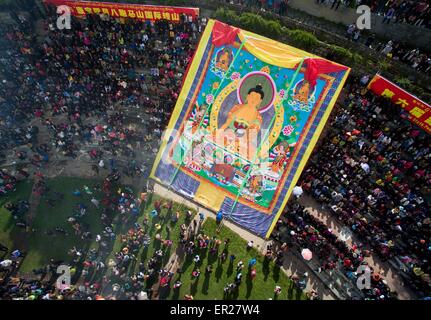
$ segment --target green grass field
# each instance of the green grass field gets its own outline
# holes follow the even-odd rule
[[[96,245],[95,241],[83,240],[75,235],[71,225],[67,222],[67,218],[73,215],[80,203],[87,205],[87,214],[83,217],[82,221],[89,226],[89,230],[95,235],[101,232],[103,227],[100,220],[101,209],[97,209],[90,201],[93,196],[100,200],[101,196],[101,191],[94,191],[94,186],[101,182],[92,180],[76,178],[57,178],[46,181],[50,191],[42,197],[35,217],[31,227],[35,231],[29,234],[25,234],[24,230],[15,226],[15,221],[8,211],[3,207],[7,202],[14,202],[28,199],[31,193],[32,184],[28,181],[19,183],[16,191],[5,197],[0,198],[1,209],[0,222],[0,242],[7,246],[12,250],[18,248],[26,252],[27,254],[20,268],[21,273],[26,273],[46,265],[51,259],[69,262],[72,258],[66,253],[73,247],[89,249]],[[181,215],[179,221],[175,224],[171,223],[171,216],[166,209],[162,209],[161,215],[153,219],[149,214],[153,207],[150,203],[146,208],[142,204],[141,212],[138,218],[138,223],[142,223],[145,215],[150,219],[150,235],[153,239],[157,232],[154,226],[157,222],[163,226],[160,232],[161,238],[175,240],[171,250],[175,250],[179,233],[179,226],[185,222],[185,214]],[[151,243],[147,249],[141,249],[138,256],[142,261],[152,256],[154,251],[159,249],[160,245],[152,239]],[[134,220],[126,224],[114,219],[114,226],[116,234],[125,234],[132,227]],[[61,200],[56,200],[53,208],[45,201],[53,196],[54,191],[62,193],[65,197]],[[62,227],[68,232],[67,236],[59,234],[49,235],[46,232],[57,227]],[[171,214],[179,210],[184,213],[186,209],[182,204],[174,203]],[[113,252],[121,251],[122,245],[119,236],[113,246]],[[163,199],[156,195],[152,195],[148,203]],[[83,189],[85,185],[92,190],[93,195],[86,194]],[[75,196],[72,192],[78,189],[81,191],[81,196]],[[27,237],[25,246],[23,239]],[[167,227],[171,227],[169,233]],[[166,259],[170,258],[168,253]]]
[[[166,263],[177,248],[178,241],[180,233],[180,227],[184,222],[187,226],[189,223],[186,218],[185,212],[190,209],[193,213],[193,218],[196,213],[195,210],[189,208],[179,203],[173,203],[172,209],[169,212],[167,208],[162,208],[160,215],[154,218],[151,217],[150,213],[154,208],[152,204],[156,201],[167,202],[163,198],[157,195],[153,194],[147,202],[149,205],[142,209],[141,215],[138,218],[137,222],[142,225],[145,216],[148,218],[150,227],[148,233],[151,238],[151,242],[147,248],[140,248],[138,255],[139,261],[143,261],[152,256],[161,246],[161,242],[155,240],[155,235],[159,233],[162,239],[169,239],[173,241],[172,245],[165,254],[163,262]],[[121,242],[120,236],[116,238],[113,252],[119,252],[124,246]],[[178,222],[174,223],[171,220],[172,215],[177,211],[181,212]],[[125,234],[132,225],[131,224],[126,226],[121,226],[121,233]],[[138,266],[132,267],[129,268],[129,273],[136,271]],[[161,225],[161,229],[157,230],[155,227],[156,223]]]
[[[15,226],[15,221],[3,206],[9,201],[29,198],[32,186],[30,181],[18,183],[16,192],[0,199],[0,242],[8,246],[10,250],[19,248],[27,253],[20,268],[20,273],[28,273],[49,263],[50,258],[68,263],[72,258],[66,253],[74,246],[86,250],[97,245],[94,240],[83,240],[75,234],[67,218],[73,215],[80,203],[87,205],[87,213],[83,220],[89,227],[94,236],[103,229],[100,219],[101,209],[96,208],[90,201],[93,196],[101,200],[101,191],[95,191],[94,187],[101,182],[77,178],[57,178],[46,181],[50,191],[42,197],[31,228],[35,231],[27,234],[21,229]],[[230,238],[227,254],[228,259],[223,263],[219,263],[218,256],[225,247],[221,244],[218,254],[212,255],[207,249],[198,251],[202,261],[196,266],[191,255],[186,257],[181,266],[182,274],[174,276],[173,281],[179,279],[184,283],[179,290],[169,289],[160,289],[160,299],[182,299],[185,294],[191,294],[197,299],[305,299],[305,295],[294,288],[285,273],[272,262],[267,260],[255,249],[247,250],[245,240],[224,225],[217,234],[215,219],[207,218],[200,231],[211,237],[215,236],[221,240]],[[160,233],[163,239],[173,240],[173,244],[165,253],[163,262],[165,265],[177,248],[181,223],[188,223],[185,212],[189,209],[183,204],[174,203],[171,211],[162,208],[160,216],[151,219],[150,212],[154,209],[153,204],[156,200],[167,201],[157,195],[151,195],[146,206],[142,205],[137,221],[141,224],[145,216],[149,218],[149,234],[152,240],[147,248],[142,247],[137,255],[139,261],[147,261],[160,247],[162,242],[154,240],[156,233]],[[114,228],[117,235],[111,254],[107,257],[105,262],[124,246],[119,235],[124,234],[133,226],[134,221],[130,220],[126,223],[114,218]],[[236,293],[224,297],[223,287],[233,282],[236,275],[236,266],[239,260],[244,261],[243,281]],[[248,275],[248,261],[253,257],[257,259],[256,269],[257,275],[253,281]],[[45,231],[54,229],[62,226],[70,235],[48,235]],[[54,197],[54,191],[62,193],[65,198],[55,201],[54,207],[50,206],[46,200]],[[201,274],[197,280],[193,279],[191,274],[195,267],[199,267]],[[137,271],[139,263],[131,263],[127,273],[131,274]],[[276,297],[273,293],[276,283],[282,287],[282,294]],[[177,211],[181,212],[179,221],[172,223],[171,216]],[[208,264],[212,264],[214,271],[210,274],[206,274],[205,269]],[[84,186],[88,186],[93,192],[92,196],[84,193]],[[234,263],[230,264],[229,256],[233,253],[236,257]],[[72,195],[77,188],[82,192],[81,196]],[[155,227],[156,222],[163,227],[158,231]]]
[[[90,230],[94,235],[98,233],[103,229],[100,220],[101,209],[97,209],[90,201],[93,195],[97,198],[100,199],[101,192],[95,192],[91,195],[87,194],[83,191],[83,187],[88,186],[92,191],[97,182],[78,178],[55,178],[47,181],[49,192],[42,197],[32,227],[35,231],[30,235],[28,243],[27,254],[21,267],[20,271],[25,273],[48,263],[50,258],[67,261],[71,258],[67,254],[68,250],[75,246],[79,248],[90,248],[95,245],[92,241],[84,240],[75,235],[71,225],[67,222],[67,218],[73,215],[79,203],[87,205],[87,214],[83,217],[82,221],[88,225]],[[53,197],[54,191],[64,194],[63,200],[56,200],[53,208],[47,204],[46,200]],[[47,235],[46,231],[55,229],[57,227],[62,227],[70,234],[67,236],[59,234]],[[72,194],[75,189],[81,190],[82,195],[78,197]]]
[[[201,232],[209,236],[215,236],[222,241],[229,238],[230,242],[227,249],[227,255],[228,259],[223,263],[219,262],[218,256],[225,248],[223,243],[220,245],[219,252],[214,255],[210,254],[208,249],[200,250],[199,254],[201,259],[199,263],[195,264],[191,255],[187,257],[182,267],[183,274],[180,276],[175,276],[174,281],[180,279],[183,283],[179,290],[170,290],[169,294],[172,299],[182,299],[185,294],[191,294],[196,299],[239,299],[243,300],[254,299],[260,300],[277,299],[284,300],[301,299],[307,299],[302,292],[295,289],[285,273],[271,261],[266,260],[263,255],[255,249],[247,250],[247,242],[234,232],[225,226],[223,226],[218,234],[215,219],[207,218],[202,227]],[[236,293],[225,297],[223,289],[228,283],[234,282],[237,264],[241,259],[244,263],[242,283]],[[257,273],[256,279],[252,280],[248,275],[248,261],[252,258],[256,258],[257,262],[255,266]],[[200,270],[201,274],[196,281],[191,274],[196,267]],[[273,292],[276,285],[281,286],[282,292],[279,296],[275,296]],[[214,271],[210,274],[206,274],[205,270],[208,264],[212,265]],[[231,264],[229,257],[233,253],[237,258]]]
[[[15,226],[16,222],[17,222],[8,211],[3,207],[9,202],[16,202],[20,200],[28,200],[30,196],[32,189],[33,184],[31,180],[24,180],[26,181],[19,182],[16,187],[16,191],[5,196],[0,197],[0,243],[6,246],[10,249],[15,248],[20,248],[20,240],[25,233],[23,229]]]

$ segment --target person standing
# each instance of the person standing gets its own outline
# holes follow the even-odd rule
[[[361,30],[357,29],[354,33],[353,36],[353,40],[354,42],[358,42],[360,36]]]
[[[279,9],[279,14],[283,16],[286,15],[287,10],[287,6],[288,0],[283,0],[280,2]]]
[[[219,224],[220,224],[223,218],[223,212],[221,210],[217,213],[216,218],[216,223]]]
[[[371,34],[367,39],[365,43],[366,46],[371,48],[372,45],[375,39],[375,34]]]
[[[386,13],[385,15],[382,23],[384,24],[386,21],[389,25],[390,20],[394,17],[395,10],[392,6]]]
[[[386,56],[387,56],[392,52],[393,46],[393,42],[391,41],[389,41],[386,45],[382,51],[382,53]]]
[[[348,39],[352,39],[353,38],[353,34],[356,28],[355,24],[353,23],[349,25],[346,32],[346,36]]]

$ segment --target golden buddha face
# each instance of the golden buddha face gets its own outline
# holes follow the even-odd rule
[[[247,96],[247,104],[252,107],[257,108],[259,108],[258,107],[262,101],[262,99],[261,94],[260,94],[256,92],[250,92]]]

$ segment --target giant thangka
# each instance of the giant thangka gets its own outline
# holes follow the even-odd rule
[[[214,20],[209,20],[189,68],[180,94],[152,170],[151,178],[214,211],[222,211],[225,217],[262,237],[268,237],[284,207],[320,134],[349,73],[349,68],[250,32],[229,26]]]

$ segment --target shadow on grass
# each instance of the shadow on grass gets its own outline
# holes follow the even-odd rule
[[[172,296],[172,300],[179,300],[180,290],[180,288],[177,288],[172,291],[174,292]]]
[[[297,300],[301,300],[301,294],[302,294],[301,290],[296,290],[295,299]]]
[[[161,247],[161,241],[159,240],[154,240],[153,247],[154,252],[160,249]]]
[[[262,269],[264,276],[264,281],[266,282],[268,278],[270,272],[270,268],[269,267],[270,261],[269,259],[265,257],[262,265]]]
[[[182,272],[185,272],[192,263],[193,261],[192,257],[190,255],[186,255],[185,258],[185,259],[181,267]]]
[[[226,272],[227,277],[230,277],[233,273],[233,262],[232,260],[228,260],[230,261],[228,266],[227,273]]]
[[[215,277],[217,281],[217,283],[219,282],[223,274],[223,267],[221,263],[220,262],[217,266],[215,273]]]
[[[276,265],[274,265],[273,272],[273,280],[277,283],[279,281],[280,277],[280,266]]]
[[[206,295],[208,294],[209,285],[210,281],[210,275],[211,275],[210,273],[206,273],[205,276],[202,288],[202,293]]]
[[[199,278],[200,277],[196,278],[194,282],[190,285],[190,290],[192,296],[196,295],[198,288]]]
[[[250,272],[247,276],[246,283],[246,287],[247,289],[245,298],[248,299],[250,298],[253,287],[253,281],[250,275]]]
[[[165,286],[167,287],[159,288],[159,300],[165,300],[169,297],[171,290],[170,286]]]
[[[145,201],[144,210],[145,210],[153,203],[152,201],[153,197],[153,193],[149,193],[149,195],[146,202]]]
[[[288,289],[287,296],[288,299],[291,300],[293,299],[294,288],[292,284],[290,284]]]
[[[208,261],[208,264],[213,264],[217,261],[218,257],[218,251],[214,252],[214,253],[209,250],[208,251],[207,257]]]
[[[141,255],[141,261],[142,263],[146,261],[147,259],[149,249],[147,245],[145,248],[144,246],[144,248]]]
[[[164,254],[162,261],[162,264],[165,265],[169,262],[169,260],[171,257],[171,249],[172,249],[170,245]]]

